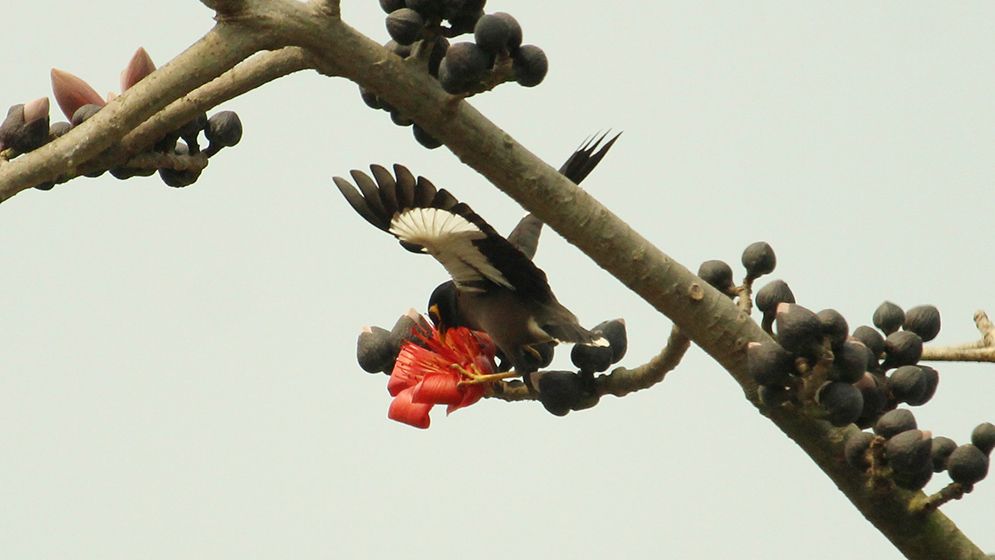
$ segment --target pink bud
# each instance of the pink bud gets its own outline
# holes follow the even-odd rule
[[[152,73],[156,68],[152,60],[146,51],[140,47],[134,54],[120,76],[122,93],[137,83],[146,76]]]
[[[50,103],[48,97],[43,97],[29,102],[24,105],[24,122],[27,124],[48,116],[50,108]]]
[[[80,78],[68,72],[53,68],[51,72],[51,78],[53,90],[57,103],[69,120],[78,108],[88,104],[105,105],[104,99],[86,82]]]

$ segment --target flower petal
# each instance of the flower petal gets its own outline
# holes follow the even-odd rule
[[[409,388],[397,394],[390,404],[387,418],[422,429],[428,428],[430,424],[429,412],[433,406],[432,404],[426,404],[414,403],[411,399],[414,389]]]
[[[408,376],[403,374],[396,365],[390,377],[387,385],[387,389],[390,395],[395,397],[403,390],[413,387],[418,381]]]
[[[447,415],[452,413],[461,408],[467,407],[477,402],[482,399],[485,393],[485,388],[481,385],[470,385],[463,387],[463,398],[459,403],[453,404],[449,404],[446,411]]]
[[[448,374],[431,374],[425,376],[413,389],[412,401],[416,403],[425,403],[455,405],[461,403],[464,399],[464,395],[459,386],[459,376]]]
[[[53,68],[51,72],[51,78],[54,95],[58,104],[69,120],[80,106],[94,104],[101,106],[106,104],[103,98],[86,82],[80,78],[68,72]]]

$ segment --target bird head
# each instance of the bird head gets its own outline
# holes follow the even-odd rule
[[[457,293],[455,284],[450,280],[439,285],[432,293],[429,299],[428,306],[428,316],[439,331],[444,333],[449,328],[459,326],[465,326],[459,316],[457,306]]]

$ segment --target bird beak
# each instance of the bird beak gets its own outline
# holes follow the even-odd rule
[[[441,313],[438,304],[432,304],[428,310],[428,314],[430,319],[435,326],[440,332],[444,332],[446,330],[442,324]]]

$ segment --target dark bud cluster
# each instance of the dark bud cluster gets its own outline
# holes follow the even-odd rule
[[[729,264],[721,260],[708,260],[701,263],[696,275],[716,289],[731,298],[735,298],[744,288],[748,288],[754,280],[773,271],[776,265],[776,257],[771,246],[767,242],[759,241],[746,246],[741,256],[741,261],[746,273],[743,288],[735,284],[733,271]],[[776,280],[763,289],[757,295],[757,304],[772,323],[774,311],[779,302],[794,302],[794,298],[784,281]],[[765,328],[769,331],[770,323]]]
[[[939,374],[934,368],[919,363],[922,353],[924,340],[930,340],[936,336],[939,330],[939,313],[934,306],[926,305],[911,308],[908,313],[894,303],[884,302],[874,312],[872,321],[877,328],[864,325],[857,327],[848,338],[848,342],[858,342],[864,349],[866,373],[855,384],[861,390],[865,403],[864,410],[857,422],[861,428],[870,427],[884,413],[903,403],[912,406],[922,406],[934,396],[939,382]]]
[[[568,371],[546,371],[540,377],[538,385],[540,401],[545,409],[556,416],[564,416],[576,407],[589,392],[585,378],[577,373]]]
[[[446,92],[456,95],[468,95],[488,90],[502,82],[513,80],[526,87],[533,87],[542,82],[548,71],[548,60],[542,49],[533,45],[523,45],[523,30],[515,17],[503,12],[484,14],[485,0],[380,0],[380,7],[387,13],[385,25],[391,40],[384,46],[405,60],[412,57],[427,61],[427,72],[437,79]],[[365,103],[372,108],[390,111],[392,121],[400,126],[414,126],[413,135],[418,142],[431,150],[442,144],[425,130],[372,93],[361,88],[360,93]],[[449,39],[472,33],[473,41],[450,45]]]
[[[151,176],[158,171],[162,180],[169,186],[180,187],[191,184],[196,181],[205,165],[205,157],[211,157],[222,148],[236,145],[241,138],[242,126],[236,114],[230,111],[223,111],[208,119],[206,114],[200,114],[164,136],[145,152],[136,154],[127,162],[110,168],[98,167],[93,162],[80,162],[86,176],[97,177],[108,171],[117,179],[126,179],[136,176]],[[70,132],[93,118],[119,94],[111,92],[105,97],[99,94],[84,80],[64,70],[52,69],[51,74],[52,89],[56,102],[68,121],[50,124],[50,103],[47,97],[11,107],[0,125],[0,157],[7,160],[32,151]],[[121,91],[126,92],[155,71],[155,65],[144,48],[138,48],[121,74]],[[201,151],[198,138],[202,132],[206,135],[209,145],[205,151]],[[41,190],[50,190],[55,183],[51,181],[34,186]]]
[[[796,303],[794,296],[784,281],[776,280],[761,288],[756,295],[756,305],[764,315],[763,328],[774,336],[776,343],[751,344],[747,350],[749,373],[761,388],[761,400],[769,406],[796,401],[800,388],[811,383],[821,384],[815,392],[815,402],[821,406],[828,421],[838,426],[854,423],[863,428],[870,427],[886,412],[903,403],[913,406],[923,405],[934,396],[940,376],[934,368],[918,363],[922,353],[924,336],[934,338],[939,330],[939,314],[933,306],[918,306],[907,313],[894,303],[886,302],[875,311],[873,320],[878,329],[860,325],[851,334],[847,321],[837,310],[827,309],[815,313]]]
[[[191,156],[201,153],[210,158],[224,148],[238,145],[242,136],[242,124],[237,114],[232,111],[221,111],[208,118],[206,114],[198,115],[173,132],[167,135],[156,144],[155,150],[161,153],[174,156]],[[181,168],[162,167],[158,170],[160,177],[166,185],[173,187],[184,187],[194,183],[200,177],[201,167]],[[202,150],[199,138],[202,133],[209,144]]]
[[[182,187],[192,184],[199,178],[203,165],[191,164],[183,161],[183,157],[201,153],[198,137],[203,131],[209,143],[203,153],[210,158],[223,148],[236,145],[241,140],[242,126],[237,115],[231,111],[221,111],[208,119],[205,114],[196,117],[157,142],[147,153],[152,155],[165,154],[177,157],[165,162],[160,161],[154,166],[132,167],[124,165],[114,167],[108,170],[114,177],[122,180],[137,176],[150,176],[158,171],[161,179],[167,186]],[[0,127],[0,149],[13,150],[15,155],[30,152],[63,135],[87,121],[99,112],[103,106],[95,103],[81,105],[73,111],[70,122],[61,121],[49,124],[49,101],[45,98],[24,105],[12,106]],[[55,185],[52,181],[35,186],[39,190],[49,190]],[[99,169],[85,174],[90,177],[101,176],[107,169]],[[8,151],[6,158],[12,154]]]
[[[591,330],[592,333],[600,335],[608,344],[575,344],[571,351],[571,361],[580,371],[588,374],[605,371],[613,364],[618,362],[625,354],[627,347],[627,338],[624,319],[615,319],[601,323]]]
[[[866,432],[856,432],[847,438],[844,448],[844,457],[848,464],[862,471],[870,470],[876,476],[890,477],[897,486],[911,490],[918,490],[924,487],[934,474],[946,471],[953,482],[962,484],[967,492],[987,475],[990,460],[991,446],[995,446],[995,425],[984,423],[976,427],[972,435],[972,443],[958,446],[952,439],[942,436],[932,437],[930,432],[919,429],[911,411],[904,409],[895,409],[883,414],[873,426],[873,434]]]
[[[836,310],[826,309],[816,313],[796,303],[790,291],[782,281],[775,281],[762,288],[757,296],[758,306],[773,325],[774,340],[750,344],[747,348],[747,365],[749,374],[759,386],[759,397],[766,406],[779,406],[784,403],[800,401],[803,388],[807,386],[814,388],[814,401],[822,410],[821,416],[834,425],[843,426],[857,421],[867,413],[868,406],[878,411],[884,404],[865,398],[865,386],[875,387],[867,372],[870,350],[860,341],[850,336],[845,319]]]

